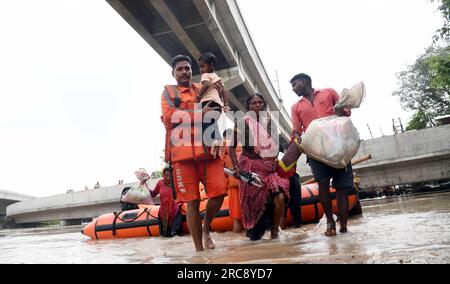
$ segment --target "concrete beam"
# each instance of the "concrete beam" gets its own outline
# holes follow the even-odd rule
[[[238,65],[238,60],[236,55],[233,51],[232,45],[230,43],[221,25],[217,16],[215,3],[213,1],[203,0],[193,0],[193,2],[202,17],[203,21],[210,31],[227,61],[230,66],[234,66]]]
[[[109,4],[128,24],[148,43],[166,62],[170,62],[172,58],[158,42],[151,34],[142,24],[137,18],[137,17],[130,12],[127,7],[125,7],[121,0],[106,0]]]
[[[120,211],[119,198],[116,202],[104,203],[88,206],[79,206],[69,207],[62,209],[44,209],[40,211],[31,212],[20,214],[15,214],[11,216],[8,216],[9,219],[13,219],[16,224],[32,223],[39,222],[53,221],[58,220],[63,220],[84,219],[95,218],[107,213],[116,212]]]
[[[27,195],[14,192],[0,189],[0,200],[20,201],[31,199],[35,198],[35,197]]]
[[[171,11],[167,5],[165,4],[163,0],[154,0],[146,2],[146,4],[150,2],[162,17],[167,24],[172,30],[174,33],[184,45],[194,58],[200,57],[201,53],[185,31],[180,23],[176,17]]]
[[[243,66],[242,70],[246,78],[244,86],[250,94],[253,93],[258,92],[265,96],[268,101],[268,105],[270,109],[276,109],[280,111],[280,124],[278,126],[282,133],[283,138],[288,142],[290,137],[291,127],[290,123],[291,119],[288,113],[280,101],[278,96],[259,55],[257,51],[236,1],[234,0],[221,0],[214,2],[218,7],[218,11],[224,14],[231,15],[230,19],[232,20],[227,21],[228,28],[228,32],[232,31],[233,41],[235,45],[234,47],[237,51],[239,56],[239,65]],[[251,73],[246,70],[247,68],[256,71]]]
[[[92,218],[111,211],[105,211],[114,208],[112,211],[119,211],[119,203],[122,189],[127,186],[132,186],[138,183],[130,183],[128,184],[119,185],[108,187],[103,187],[96,189],[90,189],[85,191],[75,192],[23,201],[10,205],[6,208],[6,213],[8,218],[16,220],[17,223],[26,223],[28,222],[73,219]],[[158,180],[152,180],[149,187],[154,187]]]

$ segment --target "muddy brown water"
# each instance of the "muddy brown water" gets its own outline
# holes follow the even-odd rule
[[[155,238],[146,238],[94,241],[80,234],[81,227],[68,227],[4,230],[0,230],[0,263],[177,263],[181,264],[194,263],[210,264],[221,263],[245,263],[250,264],[283,263],[450,263],[450,193],[435,194],[363,201],[363,217],[349,219],[349,234],[339,234],[334,238],[328,238],[323,235],[326,225],[324,218],[317,224],[309,224],[297,229],[292,228],[282,231],[279,240],[270,240],[267,234],[262,241],[252,242],[246,238],[244,234],[224,233],[212,233],[219,248],[195,254],[191,236],[175,237],[171,239]]]

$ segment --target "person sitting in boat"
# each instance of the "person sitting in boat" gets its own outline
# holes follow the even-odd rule
[[[243,223],[247,237],[254,241],[262,238],[266,231],[270,229],[272,239],[277,238],[279,234],[279,227],[285,204],[285,198],[289,196],[289,179],[280,177],[276,172],[277,160],[279,150],[278,137],[274,136],[279,134],[276,129],[271,129],[272,124],[266,111],[266,103],[261,94],[253,94],[247,101],[247,107],[249,112],[242,120],[236,121],[234,132],[233,142],[229,148],[230,157],[233,163],[235,177],[239,178],[241,172],[253,172],[259,175],[263,183],[261,188],[242,181],[240,183],[240,194]],[[236,155],[236,147],[239,141],[242,146],[243,150],[238,162]]]
[[[354,178],[354,188],[356,192],[356,195],[357,201],[354,207],[350,210],[349,211],[349,216],[358,216],[362,215],[362,207],[361,207],[359,195],[360,195],[360,178],[358,174],[354,172],[353,174]]]
[[[180,204],[176,203],[173,197],[172,188],[170,178],[171,173],[169,168],[167,167],[163,169],[163,179],[158,182],[154,189],[150,191],[152,198],[156,197],[159,193],[160,197],[160,207],[158,215],[158,219],[160,234],[160,236],[165,237],[172,237],[176,235],[180,236],[183,234],[182,229],[182,215],[181,211]]]

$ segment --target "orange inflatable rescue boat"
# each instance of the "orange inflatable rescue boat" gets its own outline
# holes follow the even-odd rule
[[[82,230],[82,234],[96,240],[101,239],[130,238],[143,237],[152,237],[159,236],[158,216],[159,206],[155,205],[145,206],[139,205],[140,209],[121,212],[117,212],[105,214],[95,219]],[[324,213],[319,200],[317,183],[315,183],[301,186],[301,201],[302,223],[310,223],[319,222]],[[232,231],[233,227],[233,220],[229,214],[229,208],[228,197],[225,197],[223,204],[216,216],[211,224],[212,231],[221,232]],[[186,221],[186,204],[183,204],[181,208],[183,216],[183,232],[188,234],[189,230]],[[355,191],[349,194],[349,209],[353,208],[357,201]],[[332,197],[333,213],[337,214],[336,197],[335,189],[331,188]],[[202,220],[204,217],[204,212],[206,208],[207,198],[201,201],[200,207]],[[287,225],[292,224],[292,217],[288,209]]]

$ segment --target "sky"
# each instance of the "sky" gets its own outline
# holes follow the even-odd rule
[[[115,185],[120,180],[135,182],[134,172],[142,167],[149,172],[161,169],[164,143],[164,129],[160,121],[160,96],[163,85],[174,83],[170,68],[160,57],[105,1],[77,0],[10,1],[0,0],[0,189],[39,197],[65,193],[69,189],[78,191],[93,187],[97,180],[102,186]],[[315,88],[333,87],[339,92],[360,81],[365,81],[367,92],[366,99],[361,107],[353,111],[352,119],[363,139],[370,139],[367,123],[374,137],[392,134],[392,118],[400,117],[405,125],[412,114],[401,109],[397,98],[391,96],[396,87],[396,74],[412,64],[431,42],[436,30],[442,25],[441,14],[436,11],[437,5],[426,0],[381,0],[377,1],[343,0],[285,1],[238,0],[248,28],[269,75],[275,83],[277,73],[282,97],[287,111],[298,99],[291,89],[288,79],[303,71],[311,76]]]

